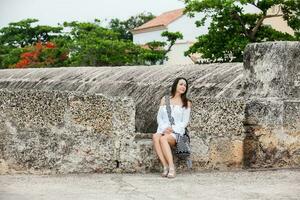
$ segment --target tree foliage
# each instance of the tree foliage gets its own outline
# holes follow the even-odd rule
[[[63,27],[57,26],[57,27],[38,25],[33,25],[39,20],[35,19],[27,19],[17,22],[9,23],[9,25],[0,29],[0,68],[17,67],[17,63],[21,60],[23,64],[19,63],[18,67],[29,67],[34,66],[39,67],[38,60],[43,58],[39,57],[37,62],[29,62],[29,57],[23,56],[22,55],[30,52],[35,48],[37,44],[45,44],[58,39],[62,33]],[[66,50],[58,46],[54,48],[60,52]],[[47,51],[43,51],[44,58]],[[44,66],[50,66],[49,64]],[[36,56],[33,58],[37,58]]]
[[[65,63],[63,62],[68,59],[68,52],[66,51],[62,51],[62,49],[57,47],[55,43],[49,42],[43,43],[39,41],[33,46],[29,46],[21,50],[23,51],[20,56],[21,59],[14,65],[11,66],[17,68],[39,67],[44,67],[61,66]]]
[[[132,16],[128,19],[123,21],[117,18],[112,19],[109,23],[109,28],[116,32],[120,33],[119,37],[120,39],[129,40],[133,40],[133,36],[131,32],[130,31],[137,27],[138,27],[151,20],[155,17],[152,13],[142,13],[135,16]]]
[[[63,28],[61,27],[43,26],[39,25],[33,26],[34,22],[35,23],[39,21],[36,19],[26,19],[18,22],[8,23],[10,24],[6,27],[0,29],[0,44],[3,45],[13,47],[23,47],[34,44],[35,43],[39,41],[44,42],[50,41],[51,40],[57,36],[57,34],[60,34]]]
[[[194,17],[196,12],[201,12],[205,13],[205,17],[196,22],[196,26],[203,26],[207,19],[211,18],[211,23],[207,34],[199,36],[197,42],[184,54],[187,55],[194,53],[201,53],[203,58],[208,58],[211,62],[228,61],[232,59],[235,61],[241,61],[244,48],[248,43],[255,42],[269,41],[286,40],[295,40],[299,39],[300,23],[299,17],[300,15],[300,1],[290,0],[241,0],[237,1],[231,0],[219,0],[215,1],[207,0],[185,0],[186,7],[185,11],[189,16]],[[272,18],[274,17],[283,17],[295,32],[295,36],[277,31],[271,27],[263,25],[263,21],[268,18]],[[261,11],[259,13],[246,13],[244,7],[250,5]],[[281,12],[273,14],[267,12],[271,7],[276,5],[280,8]]]
[[[165,31],[161,33],[161,36],[166,38],[166,42],[157,41],[153,41],[146,43],[147,47],[152,51],[145,52],[144,54],[144,58],[149,61],[153,65],[157,63],[162,64],[166,60],[168,60],[167,53],[170,52],[172,47],[178,39],[183,39],[183,35],[179,32],[173,32]]]
[[[102,27],[100,20],[95,20],[95,22],[65,22],[61,25],[57,27],[34,25],[37,21],[36,19],[27,19],[19,22],[11,23],[6,27],[0,29],[0,68],[15,67],[23,68],[28,67],[48,67],[71,66],[109,66],[132,65],[144,65],[161,63],[167,58],[166,53],[170,50],[159,47],[164,47],[168,43],[149,43],[148,48],[144,48],[133,43],[132,40],[124,38],[122,33],[111,28]],[[171,45],[175,44],[176,39],[183,36],[178,33],[165,32],[163,37],[167,37],[167,42]],[[127,21],[136,21],[135,23],[138,27],[142,21],[138,21],[134,18],[131,18]],[[53,44],[53,48],[49,48],[49,44]]]

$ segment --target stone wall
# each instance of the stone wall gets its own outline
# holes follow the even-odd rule
[[[244,56],[244,74],[243,89],[244,97],[247,101],[245,113],[246,113],[245,129],[247,129],[245,143],[245,165],[249,167],[300,167],[300,70],[300,42],[269,42],[261,44],[251,44],[246,48]]]
[[[241,99],[225,99],[203,98],[194,100],[193,105],[192,120],[191,118],[190,126],[193,149],[193,158],[195,165],[204,168],[222,169],[223,168],[239,168],[243,166],[243,141],[245,137],[245,132],[243,123],[245,119],[244,109],[245,111],[245,102]]]
[[[34,90],[18,90],[14,91],[0,90],[0,158],[1,162],[0,167],[0,173],[67,173],[90,172],[143,172],[156,171],[161,168],[153,149],[151,139],[146,134],[134,132],[134,116],[135,110],[133,101],[129,98],[121,98],[77,92],[42,91]],[[244,135],[243,123],[245,103],[241,100],[231,100],[203,98],[195,101],[191,118],[190,129],[192,140],[194,170],[211,169],[217,169],[227,167],[241,167],[243,162],[243,151],[242,147]],[[186,169],[185,162],[176,159],[176,163],[182,170]]]
[[[170,86],[175,77],[184,75],[190,82],[189,96],[193,102],[192,114],[189,127],[192,140],[194,170],[217,169],[281,167],[300,167],[300,42],[273,42],[267,43],[248,45],[245,51],[244,66],[240,63],[180,66],[146,66],[87,68],[63,68],[43,69],[1,70],[0,77],[0,116],[0,171],[31,171],[55,173],[90,172],[142,172],[157,171],[160,167],[158,159],[153,150],[151,138],[156,129],[156,115],[160,98]],[[176,165],[185,171],[185,163],[175,158]]]
[[[124,146],[134,131],[134,105],[132,99],[128,98],[106,97],[102,95],[90,94],[84,94],[73,92],[42,91],[22,90],[12,91],[0,90],[0,152],[1,164],[0,171],[29,171],[33,172],[36,171],[44,173],[53,172],[62,173],[85,172],[112,172],[117,169],[122,161],[123,154],[127,154],[126,149]]]
[[[136,132],[149,133],[155,132],[157,127],[156,120],[156,114],[160,100],[165,92],[169,88],[176,77],[181,76],[186,77],[190,82],[190,87],[188,95],[191,99],[196,99],[205,97],[212,98],[235,98],[241,93],[241,82],[243,75],[242,71],[243,67],[242,63],[215,63],[213,64],[200,65],[140,66],[108,67],[80,67],[23,69],[19,70],[15,69],[9,69],[1,70],[0,77],[0,88],[9,90],[22,89],[31,89],[53,91],[51,90],[66,91],[72,91],[94,93],[100,93],[109,96],[131,97],[134,102],[136,110],[135,119],[135,126]]]
[[[243,167],[244,159],[244,151],[243,146],[245,135],[244,123],[245,119],[245,103],[243,99],[227,99],[205,98],[200,98],[193,101],[193,107],[190,122],[188,126],[190,132],[192,152],[193,170],[197,171],[209,169],[238,169]],[[141,158],[138,160],[142,160],[141,167],[146,167],[145,171],[157,171],[160,166],[158,159],[153,150],[151,139],[144,133],[138,133],[141,135],[136,135],[135,139]],[[176,156],[174,156],[176,166],[182,171],[188,170],[186,164],[183,160],[178,160]]]

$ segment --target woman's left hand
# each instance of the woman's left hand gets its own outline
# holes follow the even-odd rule
[[[169,134],[173,133],[173,129],[170,127],[169,126],[166,130],[168,133]]]

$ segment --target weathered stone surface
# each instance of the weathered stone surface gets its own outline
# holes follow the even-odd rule
[[[271,127],[278,126],[282,125],[283,117],[283,101],[278,99],[258,99],[252,98],[247,101],[245,110],[246,118],[245,124],[248,125],[260,126]]]
[[[135,172],[156,171],[161,168],[152,147],[151,135],[157,128],[156,115],[160,98],[176,77],[184,76],[191,82],[189,95],[193,102],[190,130],[193,152],[192,159],[196,170],[211,168],[216,169],[224,168],[257,167],[300,167],[300,95],[299,42],[278,42],[274,43],[250,44],[245,51],[244,72],[241,63],[177,66],[153,66],[65,68],[10,70],[0,70],[0,88],[7,89],[0,93],[0,171],[23,170],[47,170],[60,173],[81,172]],[[175,158],[176,164],[180,170],[185,170],[185,163]],[[19,89],[25,89],[22,93]]]
[[[41,91],[23,90],[14,91],[0,90],[0,129],[1,171],[7,171],[8,167],[10,172],[17,171],[37,171],[37,173],[62,173],[85,172],[112,172],[118,169],[123,162],[122,155],[127,153],[128,149],[126,145],[128,138],[132,137],[134,130],[134,105],[132,99],[126,98],[109,98],[102,95],[88,94],[83,94],[76,92]]]
[[[243,140],[245,136],[245,132],[243,123],[244,119],[245,102],[241,99],[234,100],[230,99],[201,98],[193,102],[193,110],[189,127],[191,139],[192,155],[193,166],[194,170],[212,169],[236,168],[240,168],[243,164]],[[143,161],[140,167],[148,167],[152,172],[160,168],[158,164],[158,158],[153,150],[153,148],[151,140],[139,136],[136,140],[137,144],[136,148],[141,154],[139,160]],[[178,160],[176,156],[174,156],[176,165],[179,170],[187,170],[186,164],[184,160]],[[135,151],[130,154],[133,155]]]
[[[157,127],[156,120],[156,115],[160,100],[166,90],[169,89],[175,78],[181,76],[186,77],[190,83],[190,93],[188,94],[192,100],[197,99],[201,97],[218,98],[228,97],[233,98],[239,95],[241,91],[241,81],[243,76],[242,69],[242,63],[224,63],[222,64],[161,66],[135,66],[113,67],[84,67],[48,68],[13,70],[9,69],[1,70],[0,77],[0,88],[12,90],[17,89],[32,89],[43,90],[76,91],[92,93],[99,93],[110,96],[131,97],[134,101],[136,109],[136,131],[143,133],[155,132]]]
[[[41,173],[65,173],[88,172],[147,172],[160,170],[161,166],[153,148],[153,144],[151,138],[152,134],[138,133],[134,131],[134,117],[135,109],[132,99],[128,98],[107,97],[102,95],[74,92],[43,91],[35,90],[20,90],[14,91],[0,90],[0,111],[1,121],[0,125],[1,151],[1,173],[16,173],[20,172]],[[244,112],[244,102],[240,100],[218,99],[204,98],[194,102],[195,110],[191,117],[190,133],[192,138],[191,144],[193,151],[192,159],[194,164],[194,170],[199,170],[211,168],[240,167],[242,158],[240,149],[236,147],[236,141],[240,141],[244,136],[243,126]],[[175,163],[179,170],[186,170],[186,163],[174,156]],[[226,159],[222,154],[231,154]],[[222,139],[227,140],[225,144]],[[234,141],[231,145],[230,139]]]
[[[244,125],[243,123],[245,119],[245,103],[243,99],[227,99],[205,98],[201,98],[193,101],[193,109],[189,126],[191,134],[191,142],[193,149],[193,159],[196,166],[201,166],[207,168],[241,167],[243,163],[243,148],[236,148],[237,146],[235,141],[240,141],[241,145],[245,135]]]
[[[282,127],[267,128],[263,128],[259,127],[255,128],[252,127],[253,130],[251,131],[244,141],[245,161],[245,165],[249,167],[261,168],[262,167],[298,167],[300,164],[300,152],[299,154],[300,139],[299,135],[295,137],[290,136],[290,135],[283,131],[280,131]]]
[[[300,136],[300,100],[287,100],[283,102],[283,127],[286,132],[292,136]]]
[[[209,156],[209,164],[213,169],[226,168],[238,168],[243,166],[243,159],[244,154],[243,149],[243,141],[241,140],[234,140],[227,138],[219,138],[216,140],[212,141],[210,145]]]
[[[245,119],[244,111],[245,109],[245,103],[243,99],[229,99],[207,98],[198,98],[193,101],[193,105],[190,124],[191,130],[193,130],[200,136],[204,138],[210,138],[225,137],[232,138],[237,137],[240,139],[244,137],[244,127],[243,123]]]
[[[300,42],[288,42],[275,42],[255,43],[247,46],[244,52],[244,96],[252,98],[263,98],[267,97],[288,98],[292,99],[295,98],[300,98]]]
[[[244,141],[244,147],[245,165],[249,167],[298,167],[300,164],[300,137],[299,120],[300,122],[299,114],[299,110],[294,107],[292,113],[291,112],[290,102],[275,102],[266,101],[264,102],[260,100],[260,102],[256,101],[256,106],[251,107],[252,103],[247,105],[250,106],[246,108],[246,120],[249,114],[251,120],[247,120],[247,122],[253,122],[246,125],[246,137]],[[293,102],[292,105],[296,104],[298,108],[300,104]]]
[[[242,93],[247,100],[245,114],[246,112],[246,137],[244,141],[244,157],[245,165],[249,167],[300,167],[300,86],[299,82],[300,72],[300,42],[269,42],[261,44],[252,44],[247,47],[245,51],[244,62],[244,81],[243,86],[244,90]]]

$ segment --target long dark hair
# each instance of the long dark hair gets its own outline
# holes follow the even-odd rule
[[[188,104],[188,101],[190,101],[186,96],[186,94],[188,90],[188,82],[186,78],[182,77],[179,77],[175,79],[172,85],[171,90],[171,96],[173,97],[175,96],[178,83],[181,79],[185,80],[186,84],[186,89],[184,93],[182,95],[181,93],[182,104],[183,102],[183,107],[187,108]]]

